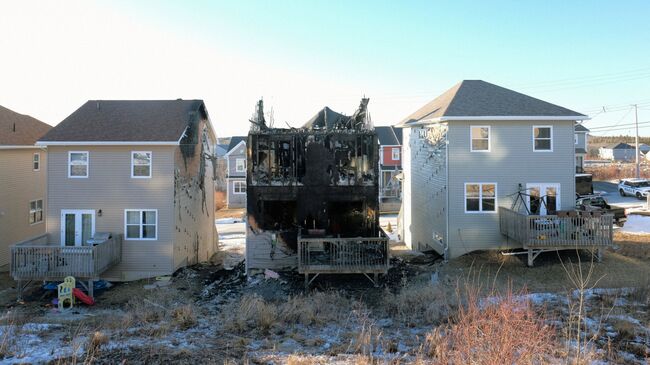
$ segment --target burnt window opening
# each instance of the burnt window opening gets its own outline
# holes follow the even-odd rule
[[[258,203],[258,211],[260,214],[261,220],[260,225],[263,230],[283,230],[296,229],[297,225],[297,201],[271,200],[260,200]]]

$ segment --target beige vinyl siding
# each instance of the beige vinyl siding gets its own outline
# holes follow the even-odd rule
[[[205,174],[203,182],[204,192],[199,187],[199,180],[201,143],[198,143],[192,157],[183,157],[180,148],[176,148],[174,154],[175,168],[175,194],[169,198],[174,201],[174,226],[173,265],[174,269],[184,266],[206,261],[210,259],[217,249],[217,238],[214,211],[214,188],[213,171],[211,163],[208,159],[202,160],[205,164]],[[215,141],[207,141],[207,146],[213,146]]]
[[[111,269],[103,276],[112,280],[129,280],[163,274],[168,274],[173,271],[172,252],[174,218],[173,214],[174,174],[173,146],[51,146],[48,168],[49,180],[48,188],[47,227],[50,242],[59,244],[61,228],[60,215],[62,209],[87,209],[95,211],[96,232],[110,232],[124,234],[124,209],[158,209],[157,240],[123,240],[122,262]],[[131,179],[131,151],[152,151],[152,179]],[[89,178],[77,179],[68,178],[68,153],[72,151],[89,151]],[[98,215],[98,210],[102,210],[102,216]]]
[[[450,257],[455,257],[474,250],[518,247],[500,235],[498,213],[472,214],[465,213],[464,183],[497,183],[497,206],[511,207],[514,198],[520,183],[525,188],[527,183],[560,183],[560,209],[572,209],[575,203],[574,152],[574,145],[573,121],[506,121],[484,122],[455,121],[449,123],[448,137],[449,141],[449,235]],[[470,125],[490,125],[491,152],[470,152]],[[553,127],[553,152],[533,152],[532,126],[549,125]]]
[[[47,204],[46,187],[47,152],[43,149],[36,148],[4,149],[0,150],[0,271],[7,271],[10,258],[9,253],[9,248],[12,244],[44,234],[46,229],[46,208]],[[43,199],[43,222],[31,225],[29,219],[29,201]],[[40,153],[40,171],[33,171],[33,153]]]

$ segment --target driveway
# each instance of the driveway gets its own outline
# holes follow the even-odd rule
[[[628,196],[624,197],[620,196],[617,185],[616,183],[605,181],[593,181],[593,188],[594,192],[604,192],[603,196],[610,204],[618,206],[626,209],[633,208],[637,208],[641,207],[645,205],[645,201],[640,200],[635,197]]]

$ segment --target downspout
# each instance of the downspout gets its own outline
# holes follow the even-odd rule
[[[446,187],[445,191],[446,195],[446,225],[445,244],[443,254],[444,261],[447,262],[449,259],[449,207],[450,209],[449,202],[449,154],[448,125],[447,130],[445,134],[445,163],[446,183]]]

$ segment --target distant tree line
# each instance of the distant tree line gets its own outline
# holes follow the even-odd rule
[[[613,136],[599,136],[589,135],[589,144],[600,145],[623,142],[630,144],[634,144],[635,140],[634,136],[623,135]],[[644,137],[640,136],[639,139],[640,143],[650,144],[650,137]]]

